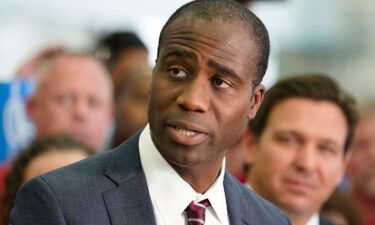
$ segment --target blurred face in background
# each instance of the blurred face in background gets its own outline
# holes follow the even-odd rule
[[[63,151],[57,151],[59,150],[54,151],[53,149],[46,152],[32,159],[26,167],[24,173],[24,182],[25,182],[35,177],[43,174],[53,170],[59,168],[63,167],[89,157],[86,153],[79,149],[72,148],[70,149],[66,149]]]
[[[141,66],[142,65],[147,64],[148,60],[148,51],[145,49],[139,48],[135,48],[133,49],[127,50],[120,54],[119,58],[116,62],[111,68],[110,71],[112,79],[113,85],[117,88],[122,79],[124,74]]]
[[[350,177],[353,191],[358,194],[368,199],[372,199],[372,201],[375,201],[375,111],[361,118],[356,128],[352,146],[352,157],[349,163],[348,168],[348,173]]]
[[[35,124],[36,128],[37,136],[41,137],[60,134],[66,134],[71,135],[84,142],[93,148],[98,150],[103,146],[107,135],[107,129],[112,119],[113,102],[112,97],[112,88],[109,77],[104,68],[94,59],[87,56],[77,55],[62,55],[53,60],[45,70],[40,74],[36,91],[34,95],[28,102],[28,112]]]
[[[148,121],[147,117],[148,99],[148,93],[152,72],[152,68],[146,65],[141,67],[140,67],[124,77],[125,78],[118,89],[118,93],[115,100],[116,104],[116,130],[114,136],[115,140],[116,139],[114,144],[117,145],[121,143],[128,138],[138,130],[142,128],[146,125]]]
[[[264,129],[260,136],[254,142],[250,151],[252,160],[249,177],[251,184],[255,191],[278,206],[289,215],[304,215],[308,217],[319,211],[321,206],[328,198],[336,186],[340,182],[345,168],[346,158],[344,154],[344,146],[348,130],[347,123],[343,113],[336,104],[326,101],[317,101],[304,98],[289,98],[277,104],[271,111]]]

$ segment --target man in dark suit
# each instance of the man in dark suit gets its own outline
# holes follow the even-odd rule
[[[249,152],[249,167],[248,178],[249,184],[253,190],[276,205],[288,215],[294,225],[327,225],[331,223],[318,215],[322,206],[340,182],[350,155],[348,151],[352,138],[357,115],[353,100],[328,77],[321,75],[301,75],[282,80],[269,89],[265,95],[264,100],[257,115],[249,124],[250,137]]]
[[[246,127],[246,120],[253,118],[262,100],[264,88],[260,83],[267,67],[269,51],[269,40],[266,28],[256,16],[232,0],[199,0],[188,3],[180,8],[172,15],[163,28],[160,35],[158,53],[151,84],[148,116],[149,125],[115,149],[37,178],[26,184],[18,194],[11,218],[11,224],[18,225],[44,224],[111,225],[194,224],[233,224],[275,224],[279,225],[290,224],[289,220],[283,213],[266,201],[244,187],[225,171],[225,154],[227,149],[237,141]]]

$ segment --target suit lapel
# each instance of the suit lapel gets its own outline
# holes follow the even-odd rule
[[[230,222],[230,224],[246,224],[251,225],[249,224],[255,225],[254,220],[251,224],[250,221],[246,218],[251,218],[244,214],[244,209],[248,208],[247,207],[243,201],[240,195],[241,191],[235,182],[234,178],[226,171],[225,173],[224,180],[224,188],[226,196],[227,207],[228,215]]]
[[[154,225],[156,224],[151,201],[144,173],[141,166],[138,147],[138,143],[140,132],[137,133],[137,134],[114,150],[112,150],[112,155],[106,173],[107,177],[117,185],[112,189],[108,190],[103,193],[103,197],[105,202],[112,225],[137,225],[141,224]]]

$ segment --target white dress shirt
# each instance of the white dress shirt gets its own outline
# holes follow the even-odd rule
[[[307,225],[319,225],[319,216],[318,214],[314,214],[306,224]]]
[[[141,163],[145,174],[148,187],[150,194],[157,225],[180,225],[187,224],[186,215],[184,211],[193,199],[196,203],[207,198],[211,204],[206,210],[206,220],[205,225],[229,225],[229,220],[223,183],[224,177],[225,159],[223,162],[220,174],[216,180],[208,190],[204,194],[196,193],[194,189],[184,180],[179,175],[167,162],[158,151],[152,141],[150,131],[149,125],[147,125],[140,135],[139,145],[140,157]]]

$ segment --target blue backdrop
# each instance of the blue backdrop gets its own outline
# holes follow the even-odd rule
[[[34,134],[33,126],[27,116],[25,104],[26,99],[31,95],[34,85],[31,80],[16,80],[4,83],[0,83],[0,121],[1,126],[0,131],[0,164],[4,163],[9,158],[28,144],[32,138]]]

